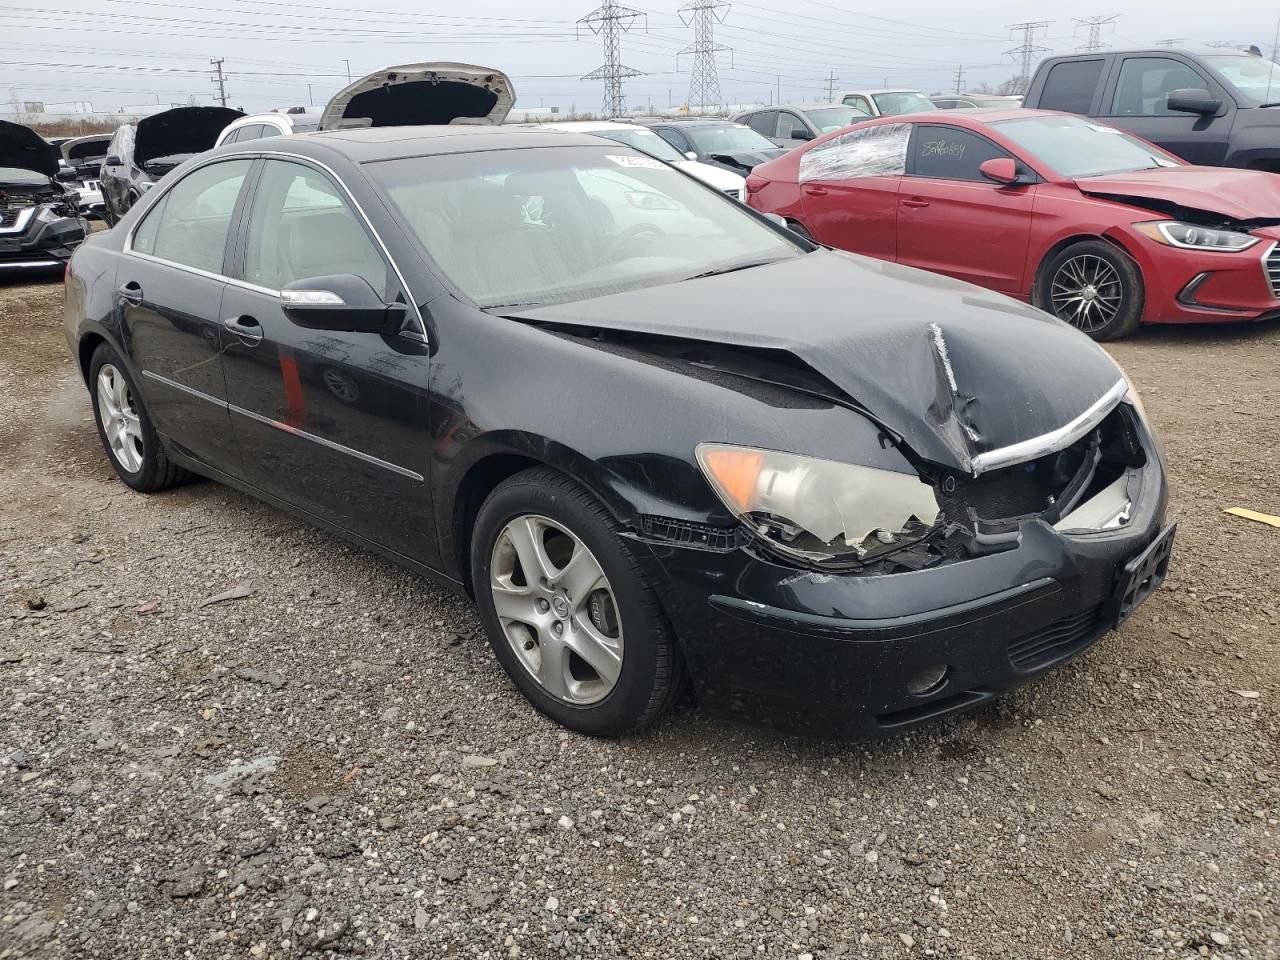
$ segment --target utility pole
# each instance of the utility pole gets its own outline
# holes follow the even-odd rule
[[[312,84],[307,82],[309,105],[314,107],[314,99],[312,93]]]
[[[1083,18],[1074,18],[1077,25],[1076,33],[1080,33],[1080,28],[1087,27],[1088,31],[1087,38],[1084,44],[1077,49],[1082,52],[1092,53],[1103,49],[1105,45],[1101,41],[1102,28],[1106,25],[1115,23],[1120,15],[1099,15]]]
[[[222,107],[226,107],[227,101],[227,96],[225,86],[225,78],[222,67],[225,58],[219,58],[209,60],[217,74],[210,80],[217,85],[218,89],[217,97]]]
[[[781,92],[781,75],[776,75],[776,101],[779,105],[782,103]]]
[[[694,42],[677,53],[677,70],[681,55],[693,55],[693,68],[688,101],[690,108],[697,107],[705,112],[707,105],[716,105],[722,102],[715,55],[720,52],[727,51],[732,52],[728,46],[716,43],[714,37],[714,25],[724,21],[730,6],[725,0],[691,0],[677,9],[677,14],[685,25],[694,30]]]
[[[955,71],[954,78],[954,93],[958,95],[963,92],[963,77],[964,69],[963,65],[958,65]]]
[[[1022,32],[1022,42],[1020,46],[1007,51],[1005,55],[1020,63],[1020,73],[1018,79],[1018,92],[1025,92],[1029,84],[1033,61],[1039,55],[1051,52],[1049,48],[1035,43],[1036,32],[1047,28],[1050,21],[1030,21],[1010,25],[1009,29],[1015,33]]]
[[[829,76],[825,80],[827,91],[827,102],[834,100],[835,86],[840,78],[835,75],[833,71],[829,71]]]
[[[348,83],[351,83],[350,59],[344,59],[344,63],[346,67],[346,74]]]
[[[605,0],[600,6],[577,21],[578,28],[585,27],[603,38],[604,64],[581,78],[585,80],[602,80],[606,83],[601,113],[608,119],[626,113],[626,107],[622,81],[626,78],[644,75],[640,71],[621,64],[620,41],[621,34],[629,31],[637,19],[644,18],[647,31],[647,16],[640,11],[620,5],[616,0]]]

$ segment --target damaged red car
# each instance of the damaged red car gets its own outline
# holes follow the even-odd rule
[[[1280,176],[1266,172],[1193,166],[1132,135],[1088,118],[1022,109],[1004,111],[960,111],[880,119],[833,133],[756,169],[747,180],[748,203],[758,210],[784,216],[793,230],[827,245],[948,275],[1033,303],[1101,341],[1131,335],[1141,324],[1257,320],[1280,316]]]

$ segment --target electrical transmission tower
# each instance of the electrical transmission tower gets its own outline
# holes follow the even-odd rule
[[[647,16],[640,11],[620,5],[616,0],[605,0],[600,6],[577,21],[579,27],[583,26],[603,38],[604,64],[581,78],[585,80],[605,80],[605,91],[601,110],[605,117],[615,117],[625,113],[626,107],[622,81],[626,78],[643,75],[640,71],[621,64],[620,41],[621,34],[630,30],[637,19],[644,18],[647,27]]]
[[[222,106],[226,108],[227,100],[227,96],[225,86],[225,76],[223,72],[222,66],[224,62],[224,58],[217,58],[210,61],[214,68],[215,76],[211,78],[211,82],[217,85],[218,89],[217,98]]]
[[[1033,61],[1038,56],[1052,51],[1048,48],[1035,43],[1035,33],[1048,27],[1050,21],[1037,21],[1013,24],[1008,27],[1013,33],[1022,32],[1022,45],[1007,51],[1005,55],[1020,63],[1020,71],[1018,79],[1018,92],[1025,92],[1029,83]]]
[[[1101,42],[1102,28],[1106,25],[1115,23],[1120,15],[1099,15],[1082,18],[1074,18],[1077,25],[1076,33],[1079,34],[1080,28],[1084,27],[1088,29],[1087,40],[1078,50],[1089,53],[1096,52],[1107,46]]]
[[[692,55],[694,59],[688,102],[689,106],[704,109],[709,105],[718,106],[722,104],[716,60],[716,53],[732,50],[728,46],[716,43],[714,37],[714,27],[717,22],[722,23],[727,15],[730,4],[721,0],[690,0],[676,10],[682,22],[694,30],[694,42],[677,53],[677,69],[680,55]]]
[[[1168,47],[1176,47],[1185,43],[1185,38],[1168,38],[1157,41],[1157,46]]]
[[[957,96],[963,92],[963,79],[964,69],[963,65],[958,65],[954,74],[954,92]]]

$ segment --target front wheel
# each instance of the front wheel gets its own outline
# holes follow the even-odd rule
[[[683,678],[683,662],[654,591],[615,520],[590,494],[565,477],[546,468],[525,471],[500,484],[483,504],[476,520],[471,546],[472,583],[483,624],[497,659],[521,691],[539,710],[565,726],[590,735],[615,736],[641,729],[656,720],[676,700]]]
[[[1089,240],[1072,244],[1051,258],[1041,270],[1035,293],[1035,305],[1079,329],[1095,340],[1104,341],[1125,337],[1136,331],[1141,322],[1145,296],[1143,281],[1138,266],[1124,253],[1104,240]]]

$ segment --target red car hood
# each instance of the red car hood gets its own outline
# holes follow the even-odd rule
[[[1203,211],[1245,221],[1280,219],[1280,175],[1259,171],[1193,166],[1178,166],[1151,170],[1076,179],[1075,184],[1084,193],[1128,202],[1166,212],[1171,205]]]

